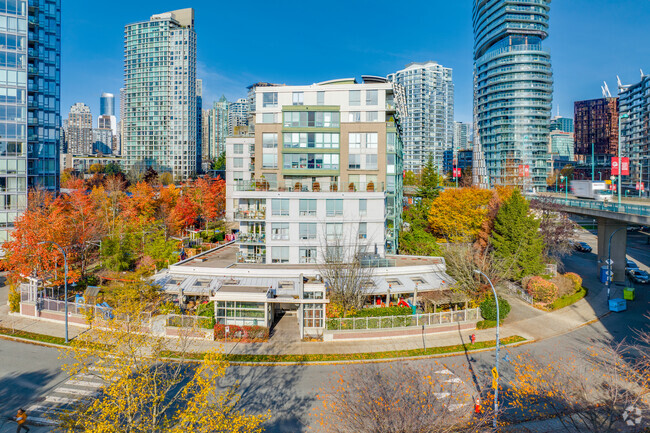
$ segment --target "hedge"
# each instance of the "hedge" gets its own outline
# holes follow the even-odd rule
[[[581,288],[578,292],[572,295],[562,297],[553,302],[553,303],[546,306],[546,309],[552,311],[560,309],[569,306],[582,299],[586,296],[587,292],[586,288]]]
[[[483,318],[487,321],[496,321],[497,316],[496,309],[496,304],[493,297],[489,297],[480,304],[481,314]],[[503,298],[499,298],[499,316],[500,320],[504,320],[507,316],[511,309],[509,302]]]
[[[269,329],[261,326],[246,326],[230,325],[216,324],[214,330],[215,340],[239,341],[242,342],[258,342],[267,341],[269,337]],[[228,325],[229,331],[227,337],[226,335],[225,329]]]
[[[549,303],[553,302],[558,299],[559,294],[558,287],[553,283],[539,276],[535,276],[530,279],[526,288],[527,293],[532,296],[534,300],[538,302]]]
[[[573,282],[574,288],[576,293],[582,290],[582,286],[583,280],[581,276],[577,274],[572,272],[568,272],[563,275],[568,278]]]
[[[392,307],[374,307],[361,309],[357,311],[352,315],[347,317],[375,317],[398,316],[407,316],[412,315],[412,308],[408,307],[390,306]]]

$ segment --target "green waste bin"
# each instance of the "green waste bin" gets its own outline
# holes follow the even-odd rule
[[[627,300],[633,301],[635,298],[635,288],[634,288],[629,287],[624,289],[624,299]]]

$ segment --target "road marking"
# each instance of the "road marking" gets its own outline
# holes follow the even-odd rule
[[[463,382],[460,378],[456,377],[456,378],[449,379],[443,382],[448,383],[463,383]]]
[[[66,404],[70,404],[74,403],[78,401],[78,399],[73,399],[65,397],[50,396],[46,396],[44,401],[48,401],[54,403]]]
[[[446,392],[441,392],[443,393],[433,393],[433,394],[436,398],[437,399],[447,398],[450,397],[450,393]]]
[[[65,384],[68,385],[81,386],[95,388],[95,389],[100,387],[104,385],[103,382],[96,382],[80,380],[70,380]]]
[[[72,395],[76,394],[84,396],[91,396],[97,394],[97,390],[93,390],[93,391],[74,388],[70,388],[62,387],[54,390],[55,393],[74,394]]]
[[[433,373],[438,374],[452,375],[454,373],[447,369],[444,370],[436,371]]]

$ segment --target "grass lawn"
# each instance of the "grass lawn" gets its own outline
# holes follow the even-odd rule
[[[65,339],[61,337],[57,337],[46,335],[39,334],[26,331],[18,330],[13,330],[8,328],[0,327],[0,334],[12,337],[20,338],[44,343],[61,345],[65,345]]]

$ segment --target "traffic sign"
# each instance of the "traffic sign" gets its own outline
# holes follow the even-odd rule
[[[611,265],[614,263],[613,260],[609,259],[608,258],[605,262],[606,264]]]
[[[498,384],[497,380],[493,379],[492,384],[492,388],[496,390],[498,388]]]
[[[492,375],[494,379],[494,380],[498,380],[499,376],[498,372],[495,366],[492,370]]]

